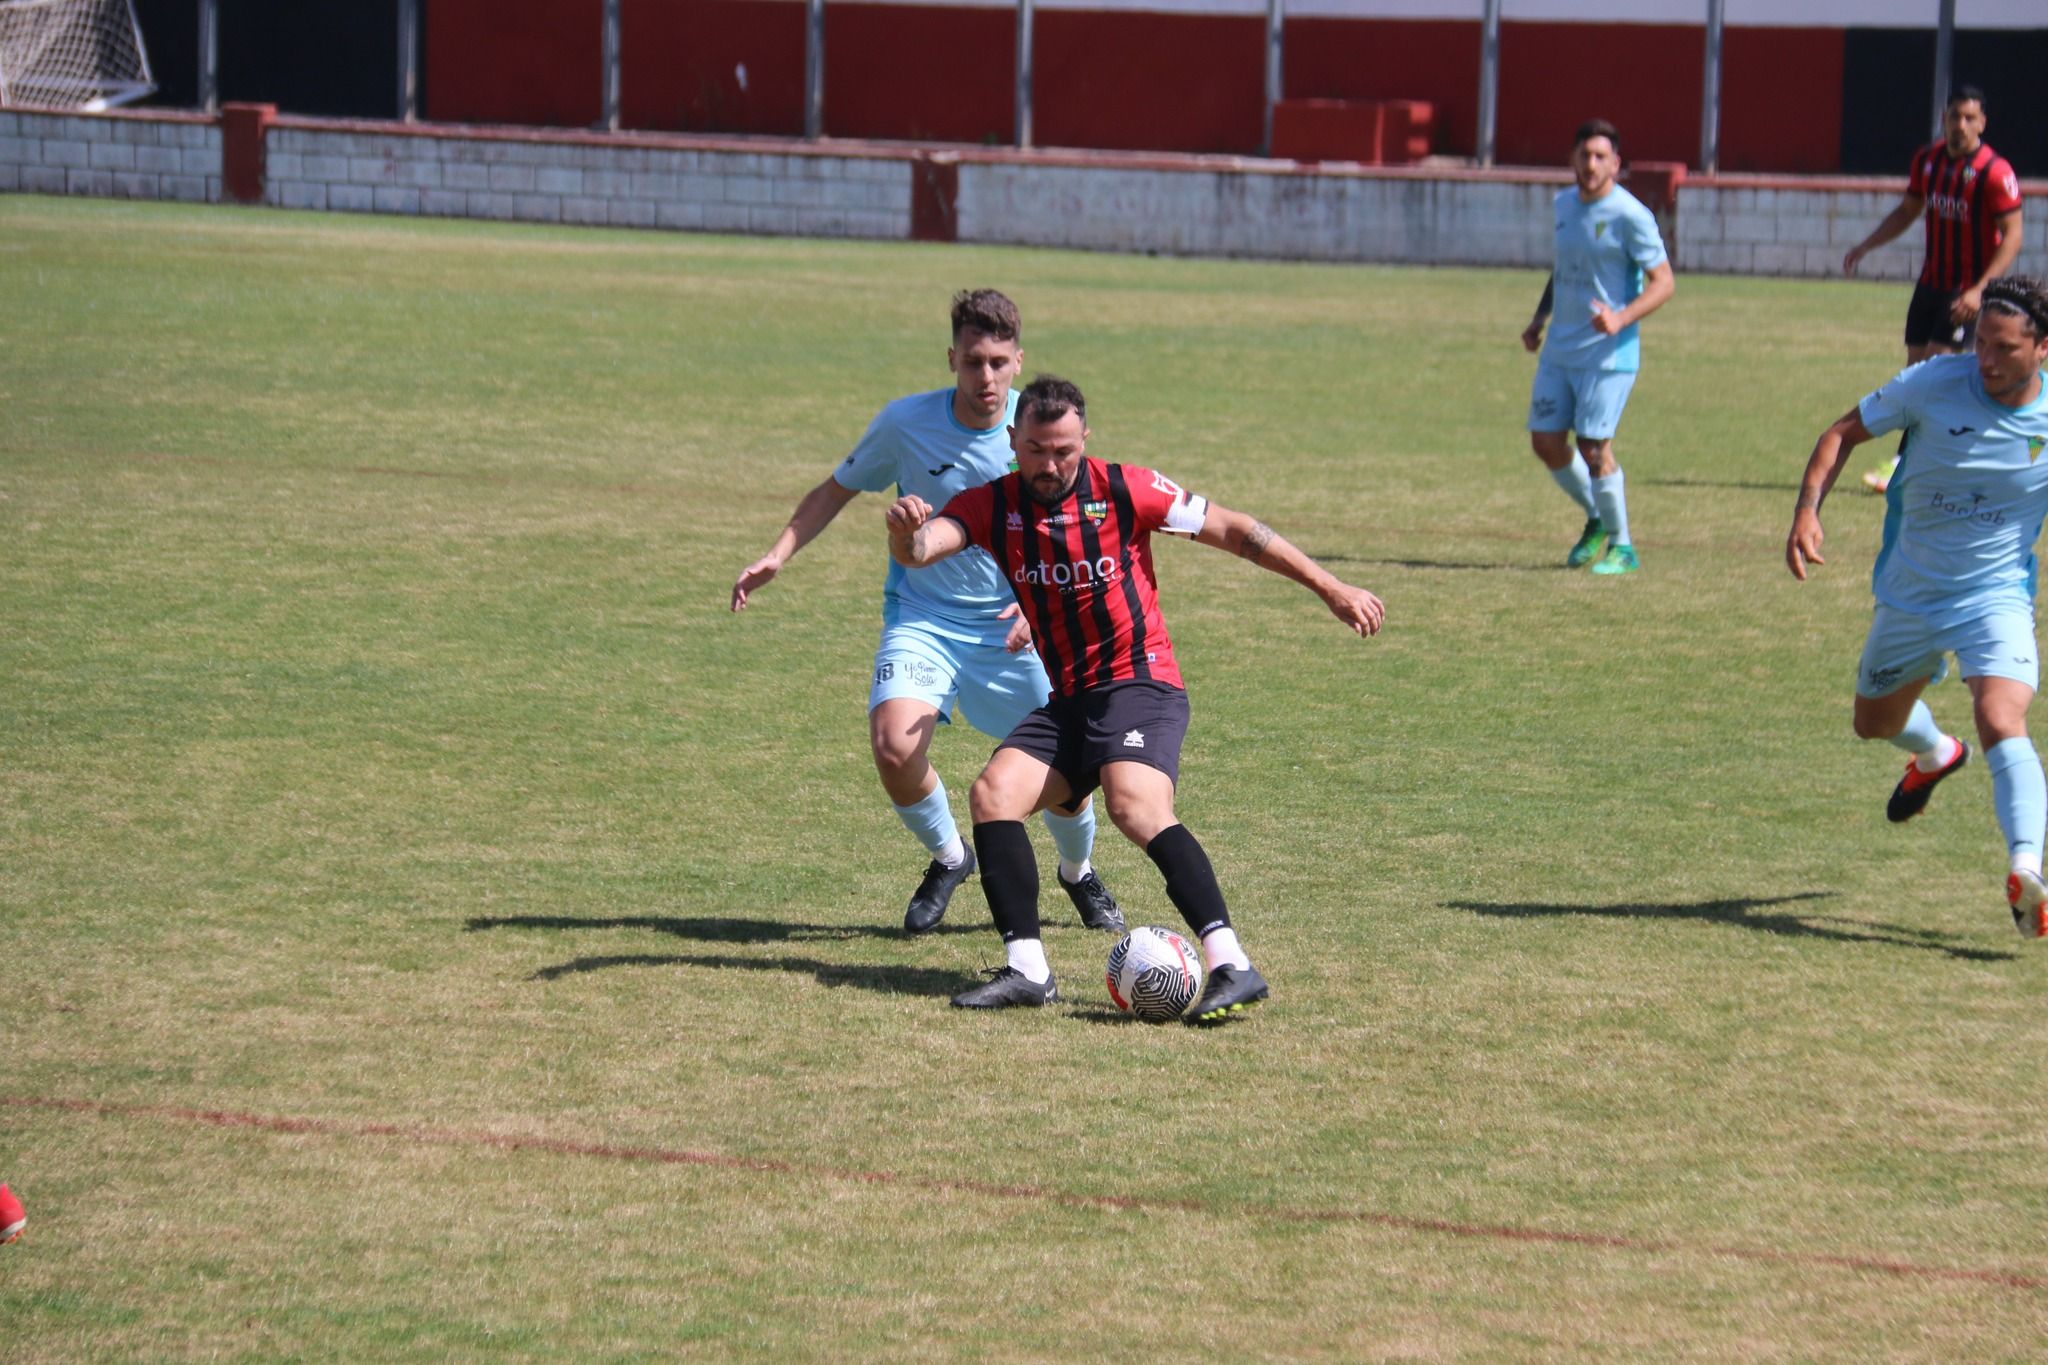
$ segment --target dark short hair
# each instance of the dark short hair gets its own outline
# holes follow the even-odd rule
[[[1944,110],[1966,102],[1977,102],[1982,109],[1988,110],[1983,92],[1978,86],[1964,84],[1952,87],[1945,103]]]
[[[2028,322],[2032,337],[2037,341],[2048,336],[2048,286],[2038,277],[2027,275],[2008,275],[1992,281],[1983,291],[1981,308],[1987,311],[1994,309],[2019,316]]]
[[[1085,400],[1078,386],[1063,378],[1041,374],[1033,378],[1018,394],[1017,417],[1020,422],[1028,416],[1033,420],[1046,423],[1056,422],[1070,411],[1079,416],[1085,428],[1086,420]]]
[[[1574,150],[1592,138],[1597,137],[1606,137],[1614,149],[1618,154],[1621,144],[1620,134],[1613,124],[1605,119],[1595,118],[1582,123],[1575,132],[1573,143]]]
[[[954,296],[951,312],[952,334],[956,339],[964,329],[971,328],[997,340],[1018,341],[1021,336],[1021,325],[1016,305],[1003,293],[994,289],[964,290]]]

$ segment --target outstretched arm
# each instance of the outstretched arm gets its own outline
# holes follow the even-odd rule
[[[1909,191],[1872,232],[1845,255],[1843,269],[1845,275],[1853,275],[1859,263],[1867,254],[1897,237],[1922,216],[1925,211],[1924,197]]]
[[[1339,620],[1361,637],[1377,634],[1384,620],[1384,604],[1371,592],[1340,581],[1292,544],[1253,517],[1210,502],[1197,542],[1229,551],[1315,591]]]
[[[1824,538],[1818,510],[1846,463],[1849,450],[1871,438],[1871,433],[1864,427],[1859,410],[1853,408],[1822,433],[1809,460],[1798,496],[1785,551],[1788,568],[1797,580],[1806,581],[1808,564],[1825,564],[1820,551]]]
[[[906,567],[923,567],[968,548],[966,529],[955,519],[938,515],[926,500],[913,494],[902,496],[888,508],[885,516],[892,558]]]
[[[805,495],[794,509],[788,522],[766,554],[743,570],[732,589],[731,610],[737,613],[747,605],[750,595],[770,582],[795,553],[816,536],[860,491],[846,488],[830,475]]]

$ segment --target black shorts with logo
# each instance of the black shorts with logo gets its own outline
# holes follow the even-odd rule
[[[1949,307],[1959,291],[1945,290],[1917,282],[1910,301],[1904,332],[1905,345],[1912,347],[1940,344],[1960,350],[1969,348],[1974,343],[1974,319],[1960,326],[1949,319]]]
[[[997,749],[1015,749],[1043,762],[1066,779],[1073,793],[1069,803],[1076,805],[1099,786],[1101,767],[1112,762],[1135,761],[1162,771],[1177,784],[1180,752],[1191,714],[1186,691],[1160,683],[1133,680],[1092,688],[1072,697],[1055,696],[1023,719]]]

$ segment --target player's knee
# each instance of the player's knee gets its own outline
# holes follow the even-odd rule
[[[1859,710],[1852,715],[1852,729],[1857,738],[1866,740],[1879,739],[1889,739],[1897,735],[1902,727],[1903,722],[1886,716],[1870,715]]]
[[[1017,793],[997,775],[985,770],[972,785],[969,795],[971,818],[977,824],[993,821],[1022,820],[1031,814],[1031,802]]]

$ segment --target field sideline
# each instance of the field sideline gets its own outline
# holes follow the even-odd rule
[[[563,230],[0,196],[0,403],[0,1173],[28,1202],[28,1236],[0,1251],[0,1355],[8,1359],[701,1355],[789,1358],[2036,1358],[2048,1349],[2044,957],[2011,933],[1987,776],[1973,765],[1908,827],[1883,820],[1897,755],[1849,736],[1848,707],[1882,505],[1846,488],[1827,507],[1829,565],[1799,586],[1780,559],[1797,473],[1817,432],[1895,368],[1903,287],[1691,278],[1645,329],[1645,370],[1618,441],[1644,573],[1607,581],[1557,567],[1578,526],[1521,434],[1531,364],[1516,340],[1542,283],[1532,272],[1372,269]],[[1066,373],[1088,390],[1094,454],[1150,465],[1264,521],[1389,604],[1385,634],[1359,642],[1298,587],[1207,549],[1161,547],[1162,596],[1194,700],[1180,810],[1209,850],[1274,1002],[1225,1030],[1142,1027],[1118,1020],[1099,979],[1107,944],[1049,896],[1047,948],[1067,1002],[1031,1017],[961,1017],[945,998],[1002,955],[974,886],[928,939],[896,930],[922,859],[880,796],[860,714],[879,611],[882,500],[864,497],[735,618],[729,585],[887,398],[942,384],[948,296],[986,283],[1019,299],[1028,369]],[[1149,861],[1105,828],[1097,864],[1136,922],[1177,923]],[[960,725],[933,747],[959,809],[989,742]],[[1945,725],[1967,725],[1967,695],[1952,684],[1929,694]]]

